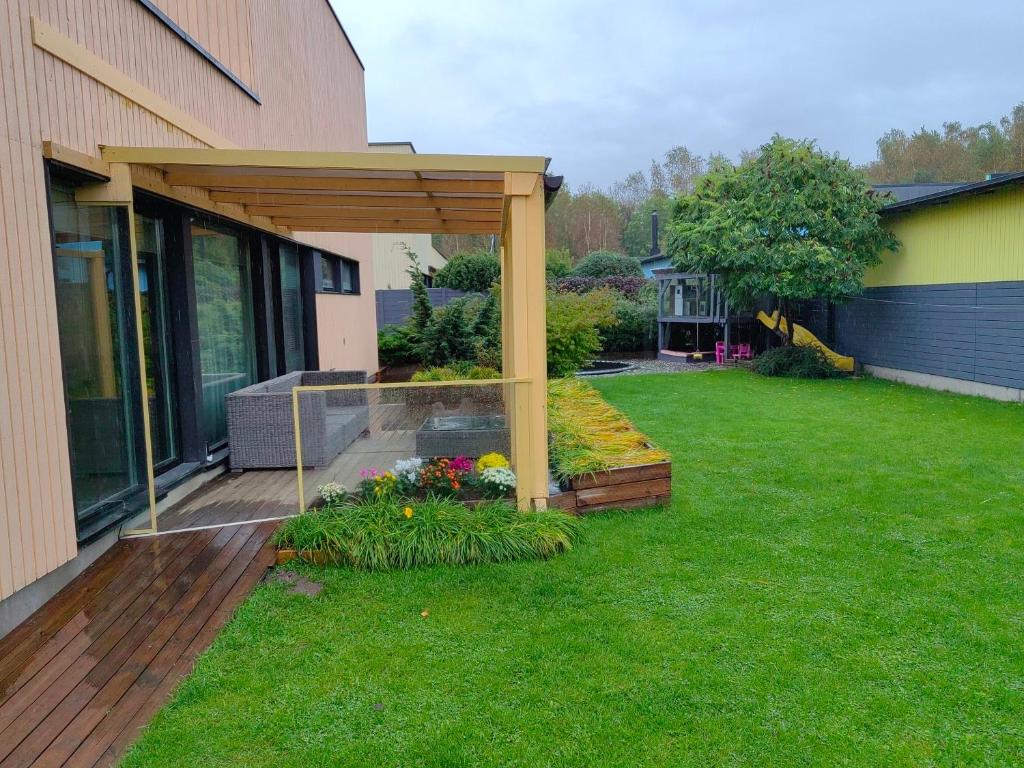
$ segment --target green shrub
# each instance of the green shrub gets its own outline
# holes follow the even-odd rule
[[[419,350],[420,361],[429,366],[444,366],[456,361],[470,360],[475,352],[472,331],[466,316],[466,299],[456,299],[443,308],[435,310],[432,317],[423,334]]]
[[[417,342],[422,338],[433,317],[433,309],[423,275],[420,268],[418,257],[411,250],[405,249],[410,263],[406,271],[412,280],[410,286],[413,296],[412,313],[408,323]]]
[[[486,252],[455,254],[434,277],[434,286],[480,293],[487,292],[493,284],[500,281],[500,263],[496,255]]]
[[[419,358],[416,334],[410,325],[402,325],[400,326],[386,326],[378,331],[378,351],[381,365],[400,365],[418,362]]]
[[[577,519],[557,510],[522,512],[504,501],[487,502],[471,507],[450,499],[431,498],[424,501],[406,502],[388,498],[354,503],[348,502],[318,510],[312,510],[286,522],[274,536],[279,547],[293,549],[335,564],[370,570],[404,569],[433,564],[460,565],[544,558],[569,550],[579,540],[580,524]]]
[[[480,366],[501,370],[502,365],[501,310],[499,300],[500,287],[494,286],[488,293],[478,312],[473,324],[474,346],[474,358]]]
[[[614,312],[617,323],[602,330],[602,352],[630,352],[652,350],[657,346],[657,308],[654,302],[643,303],[623,297],[616,298]]]
[[[569,274],[575,277],[585,277],[600,278],[618,276],[642,276],[642,267],[639,260],[626,255],[610,251],[595,251],[590,253],[579,262]]]
[[[549,280],[552,280],[568,276],[572,269],[572,259],[570,250],[566,248],[547,249],[545,262],[546,268],[546,275]]]
[[[782,346],[770,349],[758,356],[753,363],[753,369],[761,375],[775,377],[786,377],[810,379],[824,379],[841,377],[842,373],[834,366],[817,347],[792,345],[794,346]]]
[[[607,328],[615,323],[615,294],[606,288],[584,294],[547,292],[547,366],[549,376],[556,378],[572,375],[584,365],[592,360],[601,349],[601,339],[598,328]]]
[[[478,380],[501,379],[501,372],[493,368],[477,365],[467,362],[459,362],[446,366],[429,368],[416,372],[412,377],[413,382],[440,382],[464,380]]]

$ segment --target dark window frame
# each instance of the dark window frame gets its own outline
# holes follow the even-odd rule
[[[342,295],[361,295],[361,288],[359,262],[343,256],[323,251],[315,251],[314,254],[318,263],[316,293]],[[343,266],[351,270],[351,289],[345,290],[344,285]],[[325,269],[330,270],[331,280],[333,287],[324,287],[324,273]]]

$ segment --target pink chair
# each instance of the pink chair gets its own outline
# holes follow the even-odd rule
[[[735,355],[738,359],[751,360],[753,356],[751,346],[748,342],[744,344],[738,344],[736,347]]]
[[[726,350],[726,346],[723,341],[716,342],[715,351],[716,363],[720,365],[724,364],[725,360]]]

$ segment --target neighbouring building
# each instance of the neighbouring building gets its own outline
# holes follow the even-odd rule
[[[135,231],[129,231],[127,209],[89,199],[89,185],[103,179],[97,146],[367,151],[363,66],[327,0],[235,0],[229,3],[162,0],[6,0],[0,21],[0,254],[4,272],[0,285],[0,512],[0,635],[108,546],[117,526],[146,504],[135,303],[140,301],[158,494],[186,487],[222,459],[227,446],[223,394],[288,371],[320,367],[376,371],[373,234],[299,234],[258,213],[258,205],[288,206],[288,189],[254,200],[245,190],[190,188],[189,172],[132,171]],[[132,290],[132,250],[136,252],[140,294]]]
[[[425,281],[428,287],[432,287],[434,276],[447,262],[446,257],[434,248],[431,234],[415,233],[372,233],[375,289],[379,291],[386,290],[409,289],[411,278],[407,271],[410,262],[407,255],[410,251],[416,255]],[[399,154],[415,154],[416,150],[412,142],[370,142],[369,151]]]
[[[819,307],[810,322],[820,337],[833,342],[838,351],[852,356],[874,375],[930,387],[1009,400],[1024,401],[1024,173],[996,174],[981,182],[956,185],[887,185],[878,189],[893,192],[897,200],[883,209],[883,221],[903,244],[898,252],[884,254],[882,263],[868,271],[863,294],[833,307]]]

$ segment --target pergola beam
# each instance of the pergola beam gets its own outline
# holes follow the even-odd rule
[[[413,195],[409,194],[384,196],[372,195],[318,193],[303,194],[292,192],[271,193],[255,192],[230,192],[213,190],[210,194],[211,199],[217,202],[251,205],[304,207],[309,206],[396,207],[434,209],[440,200],[446,209],[466,209],[495,211],[500,215],[503,201],[498,197],[439,196]]]
[[[275,225],[294,231],[311,232],[393,233],[398,234],[499,234],[501,223],[488,224],[477,222],[462,222],[454,221],[443,223],[436,223],[420,221],[414,223],[402,222],[376,222],[368,220],[337,221],[310,219],[273,219]]]
[[[403,154],[360,152],[329,152],[274,150],[104,146],[100,149],[103,161],[153,165],[175,165],[322,170],[436,172],[455,173],[491,173],[522,172],[543,173],[547,164],[544,157],[436,154]]]
[[[440,212],[435,208],[367,207],[315,206],[276,206],[248,205],[245,211],[251,215],[279,217],[294,219],[324,218],[350,220],[440,220],[479,221],[501,224],[501,211],[471,210],[450,210],[445,207]]]
[[[165,173],[165,183],[171,186],[203,187],[211,190],[228,191],[295,192],[343,192],[366,193],[380,192],[401,193],[436,193],[487,194],[499,199],[503,192],[502,182],[488,179],[427,179],[423,180],[395,178],[316,176],[270,174],[234,174],[229,171],[209,172],[186,171]]]

